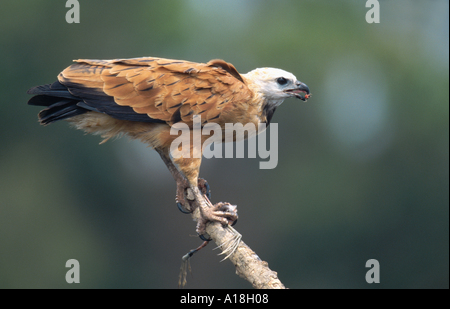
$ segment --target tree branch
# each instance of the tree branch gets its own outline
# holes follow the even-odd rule
[[[285,289],[285,287],[278,278],[276,272],[269,269],[267,262],[261,260],[255,252],[241,240],[241,235],[231,226],[223,227],[219,222],[209,222],[207,225],[206,230],[210,237],[218,246],[227,257],[236,267],[236,274],[243,278],[252,284],[253,287],[257,289]],[[200,217],[200,212],[198,208],[192,213],[192,217],[197,221]]]

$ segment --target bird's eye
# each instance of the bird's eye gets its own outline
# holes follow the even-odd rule
[[[278,77],[280,78],[276,78],[278,79],[276,80],[279,85],[286,85],[288,81],[287,79],[283,77]]]

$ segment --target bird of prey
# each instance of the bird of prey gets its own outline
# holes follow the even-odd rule
[[[47,107],[39,112],[40,123],[45,125],[64,119],[70,122],[77,128],[89,133],[101,135],[105,141],[115,136],[123,134],[146,143],[158,152],[177,182],[177,202],[187,209],[193,211],[186,199],[189,188],[192,196],[188,199],[197,201],[202,221],[197,227],[197,232],[202,235],[206,222],[217,221],[225,225],[229,224],[236,220],[236,212],[220,203],[214,207],[205,196],[209,187],[205,181],[198,178],[201,161],[201,157],[172,157],[170,151],[171,144],[177,136],[170,134],[171,126],[180,123],[186,124],[189,128],[193,128],[193,116],[201,115],[201,126],[214,122],[224,128],[226,123],[243,124],[253,123],[257,128],[260,123],[269,124],[276,109],[286,98],[295,97],[305,101],[310,97],[310,89],[292,74],[281,69],[269,68],[259,68],[241,75],[233,65],[222,60],[212,60],[207,63],[196,63],[188,61],[149,57],[141,58],[106,60],[77,60],[59,74],[56,82],[31,88],[27,93],[34,95],[27,104]],[[202,144],[209,137],[202,136]]]

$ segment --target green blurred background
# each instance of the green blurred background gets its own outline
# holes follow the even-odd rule
[[[37,121],[38,108],[26,105],[28,87],[54,82],[59,72],[78,58],[108,59],[153,56],[204,62],[214,58],[221,58],[233,63],[242,74],[258,67],[278,67],[292,72],[310,87],[313,97],[307,103],[289,98],[277,111],[272,121],[279,125],[279,162],[274,170],[259,170],[259,159],[204,159],[201,174],[211,185],[213,202],[227,201],[238,205],[240,217],[237,228],[246,243],[277,272],[281,281],[289,288],[449,288],[449,1],[381,1],[381,24],[367,24],[365,1],[221,0],[121,1],[81,0],[81,24],[67,24],[65,0],[3,0],[0,15],[0,68],[0,288],[176,288],[182,255],[202,242],[195,236],[195,221],[176,210],[174,182],[158,155],[140,143],[123,138],[99,146],[100,138],[72,129],[64,121],[42,128]],[[192,259],[193,276],[188,277],[188,288],[251,288],[250,284],[235,275],[232,263],[221,260],[211,244]],[[81,283],[68,285],[65,280],[65,262],[76,258],[81,264]],[[368,259],[378,259],[381,267],[381,283],[369,285],[365,280]]]

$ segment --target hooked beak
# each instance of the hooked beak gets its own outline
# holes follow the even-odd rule
[[[293,94],[295,97],[304,101],[307,101],[310,97],[311,96],[309,88],[307,85],[301,82],[297,81],[296,83],[296,87],[292,89],[287,89],[285,92]]]

